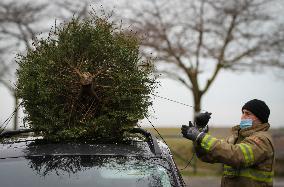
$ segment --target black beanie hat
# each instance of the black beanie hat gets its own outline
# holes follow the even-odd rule
[[[266,103],[262,101],[257,99],[255,99],[248,101],[242,108],[242,112],[245,109],[251,112],[263,123],[267,123],[270,114],[270,110]]]

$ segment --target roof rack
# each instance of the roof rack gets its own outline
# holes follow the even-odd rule
[[[149,144],[149,145],[152,152],[157,156],[161,156],[162,154],[159,146],[158,143],[156,136],[152,133],[145,130],[146,129],[139,128],[135,128],[130,132],[135,133],[139,133],[143,135],[144,136],[150,140],[146,142]]]

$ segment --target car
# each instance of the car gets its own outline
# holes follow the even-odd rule
[[[131,133],[138,135],[128,139],[121,143],[110,143],[82,142],[53,142],[45,140],[42,136],[34,134],[31,129],[24,129],[12,131],[6,131],[0,134],[0,186],[11,187],[73,187],[78,186],[82,187],[105,186],[127,187],[134,186],[140,187],[149,186],[157,187],[180,186],[185,186],[184,182],[167,145],[163,142],[155,137],[152,133],[140,128],[135,128]]]

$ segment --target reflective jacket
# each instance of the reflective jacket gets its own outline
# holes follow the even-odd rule
[[[211,163],[223,163],[224,165],[221,186],[227,186],[232,187],[236,186],[241,187],[268,186],[273,186],[273,175],[274,153],[272,139],[268,131],[270,125],[266,123],[241,130],[239,126],[232,127],[232,135],[225,140],[217,139],[207,133],[198,145],[196,143],[195,146],[197,156],[203,161]]]

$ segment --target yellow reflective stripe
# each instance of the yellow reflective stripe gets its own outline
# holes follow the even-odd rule
[[[211,139],[208,144],[209,150],[211,148],[213,143],[215,143],[217,139],[213,137],[211,137]]]
[[[206,134],[202,140],[201,143],[201,147],[205,149],[206,146],[208,144],[206,143],[208,139],[210,136]]]
[[[230,166],[226,165],[224,165],[223,172],[224,175],[234,176],[238,176],[239,174],[239,170],[234,169]]]
[[[254,157],[252,149],[249,145],[242,143],[237,145],[240,147],[243,154],[245,158],[245,164],[246,166],[252,164],[254,161]]]
[[[251,146],[250,146],[246,144],[245,144],[247,147],[249,151],[251,158],[251,164],[255,163],[254,162],[254,154]]]
[[[206,134],[202,140],[201,143],[201,147],[207,151],[209,151],[212,145],[217,139],[207,134]]]
[[[224,165],[224,170],[223,174],[229,176],[237,176],[246,177],[256,181],[271,183],[273,180],[274,172],[272,171],[273,172],[262,171],[254,169],[249,168],[245,169],[242,169],[238,170],[226,165]]]
[[[253,151],[251,146],[247,144],[244,144],[244,145],[247,149],[249,152],[250,164],[253,164],[254,162],[254,156]]]
[[[245,165],[248,165],[249,161],[248,154],[248,152],[245,147],[241,144],[237,145],[240,147],[245,159]]]

